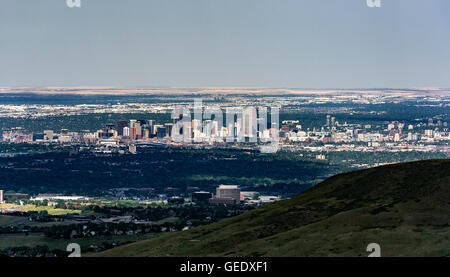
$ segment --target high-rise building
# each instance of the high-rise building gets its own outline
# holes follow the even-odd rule
[[[129,136],[132,140],[136,140],[137,135],[136,128],[134,127],[130,127],[129,130]]]
[[[144,128],[142,132],[143,134],[143,138],[150,138],[151,134],[150,135],[150,130],[148,128]]]
[[[156,121],[154,120],[148,120],[147,123],[147,127],[150,131],[150,134],[153,135],[155,134],[154,129],[154,127],[153,127],[156,123]]]
[[[166,131],[166,135],[167,137],[171,137],[172,136],[173,124],[171,123],[165,123],[164,126]]]
[[[166,135],[166,128],[162,126],[157,128],[157,134],[156,132],[157,138],[161,139],[165,137]]]
[[[141,123],[136,123],[135,128],[136,132],[135,139],[141,139],[142,137],[142,128],[140,124]]]
[[[215,121],[212,121],[211,128],[211,135],[212,137],[216,137],[220,136],[219,133],[220,129],[219,128],[219,122],[217,120],[213,120]]]
[[[147,121],[142,119],[137,120],[138,123],[142,126],[142,125],[146,125],[147,123]]]
[[[130,128],[126,126],[126,127],[123,128],[122,132],[122,136],[129,137],[130,137]]]
[[[4,201],[4,194],[3,190],[0,190],[0,203],[3,203]]]
[[[252,138],[256,138],[257,126],[257,113],[256,109],[252,107],[249,107],[244,110],[243,117],[243,126],[244,137]]]
[[[121,120],[117,121],[117,131],[119,136],[124,136],[123,131],[125,127],[128,127],[128,121],[124,120]]]

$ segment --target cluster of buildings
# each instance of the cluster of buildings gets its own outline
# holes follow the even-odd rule
[[[192,193],[192,202],[198,202],[209,203],[215,205],[219,205],[223,204],[228,205],[238,204],[242,203],[252,205],[263,204],[270,203],[276,201],[281,200],[281,196],[263,196],[256,192],[249,192],[241,191],[237,185],[221,185],[216,188],[216,192],[215,196],[209,192],[201,191]]]
[[[106,124],[105,128],[92,132],[72,132],[64,129],[59,132],[51,130],[47,130],[37,133],[32,133],[20,128],[13,129],[0,133],[0,141],[14,143],[51,143],[67,145],[93,145],[105,148],[116,148],[119,146],[129,146],[129,153],[137,152],[134,146],[136,143],[157,142],[176,145],[196,144],[204,142],[209,143],[223,143],[231,137],[232,142],[242,142],[251,141],[263,138],[269,140],[273,135],[275,128],[270,128],[259,131],[265,122],[261,123],[261,120],[257,120],[255,116],[245,112],[243,117],[234,119],[228,126],[225,126],[217,120],[206,120],[202,121],[197,119],[186,121],[182,116],[170,123],[157,124],[155,120],[120,120],[113,124],[112,123]],[[174,138],[176,137],[181,138],[181,141]]]
[[[195,191],[191,193],[191,199],[187,200],[196,203],[207,203],[213,205],[225,205],[246,204],[250,204],[254,205],[270,203],[276,201],[281,200],[281,196],[262,196],[259,192],[251,191],[243,191],[236,185],[219,185],[216,189],[215,196],[213,193],[205,191]],[[54,205],[58,201],[67,201],[65,202],[80,201],[85,202],[94,199],[84,196],[71,196],[56,194],[40,194],[32,197],[27,194],[15,193],[4,194],[4,190],[0,190],[0,203],[4,203],[4,198],[8,197],[11,198],[28,199],[32,201],[48,201],[49,205]],[[175,204],[181,204],[185,203],[185,198],[177,196],[171,196],[173,197],[166,198],[168,203]],[[137,190],[154,192],[154,189],[150,188],[142,188]],[[120,188],[114,190],[121,190],[130,189],[132,188]],[[164,195],[159,195],[162,199],[164,199]]]
[[[318,128],[304,130],[301,125],[291,125],[283,124],[280,131],[280,140],[285,146],[290,144],[298,150],[323,151],[387,151],[396,151],[400,149],[420,151],[449,151],[450,134],[447,123],[440,120],[434,120],[430,118],[427,124],[423,123],[404,125],[406,124],[396,121],[383,125],[341,123],[334,118],[327,114],[325,125]],[[319,154],[316,159],[325,159]]]
[[[230,142],[247,143],[267,142],[276,137],[282,147],[311,151],[343,151],[348,150],[361,151],[370,150],[389,151],[393,149],[400,149],[423,151],[449,151],[450,134],[447,122],[437,119],[430,118],[427,123],[407,124],[396,121],[385,124],[372,124],[340,123],[335,116],[327,115],[322,126],[304,129],[298,120],[284,120],[281,125],[268,122],[266,118],[260,117],[255,109],[244,109],[242,116],[234,118],[231,122],[224,123],[216,119],[200,120],[195,118],[191,120],[183,119],[183,115],[169,123],[157,124],[156,120],[120,120],[115,123],[106,124],[105,128],[92,132],[71,132],[65,129],[58,132],[51,130],[46,130],[41,133],[31,133],[23,129],[14,129],[0,133],[0,140],[6,142],[55,143],[75,145],[93,145],[104,151],[110,151],[121,146],[128,146],[128,152],[136,154],[136,144],[143,143],[161,143],[166,145],[217,144],[222,144]],[[182,137],[182,140],[176,139]]]

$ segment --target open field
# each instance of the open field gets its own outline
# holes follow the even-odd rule
[[[45,211],[49,214],[54,215],[60,215],[76,213],[77,214],[81,213],[81,211],[80,210],[60,209],[49,206],[43,206],[27,205],[19,206],[21,205],[11,204],[0,204],[0,211],[6,209],[12,209],[23,212],[41,212]]]
[[[3,226],[13,224],[16,222],[23,221],[24,219],[24,217],[11,216],[1,215],[0,216],[0,227]]]

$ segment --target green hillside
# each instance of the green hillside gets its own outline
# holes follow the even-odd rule
[[[450,256],[450,160],[433,160],[391,165],[338,175],[291,199],[278,202],[233,218],[218,223],[135,243],[112,249],[96,255],[103,256],[367,256],[366,248],[368,244],[374,242],[381,245],[381,256]]]

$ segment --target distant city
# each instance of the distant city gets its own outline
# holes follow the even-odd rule
[[[11,244],[2,241],[0,253],[9,256],[67,256],[59,244],[74,240],[80,242],[83,252],[99,252],[127,243],[156,237],[163,233],[181,231],[223,220],[274,202],[290,198],[337,174],[389,164],[428,159],[450,158],[450,97],[448,91],[440,89],[420,90],[340,90],[328,91],[243,89],[237,90],[188,90],[177,93],[171,90],[160,90],[152,92],[109,89],[79,89],[67,91],[62,89],[3,89],[0,117],[0,211],[6,222],[0,225],[0,242],[5,237],[25,238],[31,246],[23,248],[21,241]]]
[[[105,123],[105,128],[92,132],[75,132],[68,130],[55,131],[51,130],[35,133],[20,128],[3,131],[1,141],[5,143],[49,143],[84,147],[93,146],[95,151],[107,153],[117,152],[122,154],[129,153],[136,153],[136,145],[153,143],[175,147],[180,146],[216,145],[221,146],[226,145],[225,140],[231,132],[234,137],[243,136],[245,141],[232,143],[237,147],[247,148],[252,145],[247,143],[253,138],[262,139],[270,139],[275,130],[269,128],[260,133],[256,120],[250,120],[245,115],[241,121],[235,119],[233,126],[228,128],[213,120],[201,121],[193,119],[185,130],[190,133],[191,143],[173,141],[173,131],[177,124],[176,119],[172,123],[156,124],[155,120],[120,120],[115,123]],[[448,122],[439,119],[429,118],[427,123],[406,124],[398,121],[394,121],[384,124],[364,124],[341,122],[335,116],[327,115],[323,120],[323,125],[311,128],[304,128],[299,120],[283,120],[278,131],[280,145],[283,150],[296,151],[302,150],[323,153],[335,151],[384,151],[388,152],[405,151],[419,151],[430,152],[434,151],[449,152],[450,148],[448,144],[450,137]],[[318,159],[325,159],[323,155],[318,155]],[[239,131],[243,129],[243,135]]]

